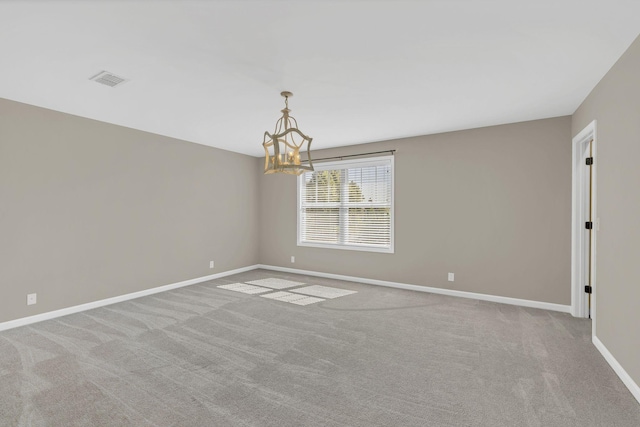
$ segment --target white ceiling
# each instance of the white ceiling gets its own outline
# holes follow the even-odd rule
[[[5,1],[0,2],[0,97],[255,156],[262,154],[262,134],[272,130],[283,106],[282,89],[294,92],[290,105],[302,131],[314,137],[312,147],[317,149],[572,114],[586,96],[640,33],[640,0],[573,0],[277,1]],[[113,89],[87,79],[103,69],[131,80]]]

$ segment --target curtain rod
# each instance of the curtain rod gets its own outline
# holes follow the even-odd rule
[[[339,156],[330,157],[318,159],[315,159],[312,161],[317,162],[326,160],[341,159],[355,157],[366,156],[375,154],[388,153],[394,154],[396,150],[394,149],[392,150],[388,150],[373,152],[358,154]],[[303,162],[308,162],[308,158],[307,160],[303,160]]]

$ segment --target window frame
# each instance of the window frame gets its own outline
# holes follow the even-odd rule
[[[391,189],[390,212],[390,243],[389,247],[380,247],[363,245],[332,243],[328,243],[306,242],[301,240],[302,232],[301,214],[302,212],[302,197],[301,193],[302,187],[305,183],[305,173],[298,176],[297,183],[297,246],[306,247],[370,252],[385,253],[394,253],[395,229],[394,231],[395,213],[395,155],[382,156],[317,163],[313,164],[316,171],[357,168],[375,166],[379,166],[388,162],[391,169]]]

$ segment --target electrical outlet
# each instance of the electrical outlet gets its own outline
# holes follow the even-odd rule
[[[454,280],[454,273],[449,272],[448,275],[448,281],[449,281],[453,282]]]
[[[214,261],[210,261],[210,263],[209,268],[212,269],[214,268]]]
[[[37,303],[37,294],[35,293],[31,294],[27,294],[27,305],[33,305]]]
[[[291,263],[295,263],[295,256],[291,256]]]

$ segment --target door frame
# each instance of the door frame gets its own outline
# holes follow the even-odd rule
[[[590,271],[592,291],[591,298],[591,316],[593,323],[593,333],[595,333],[596,277],[596,233],[599,229],[599,220],[596,214],[597,181],[596,177],[597,169],[597,124],[595,119],[572,139],[572,238],[571,261],[571,314],[576,317],[589,318],[588,295],[583,291],[587,280],[585,273],[585,261],[588,257],[586,251],[587,243],[584,231],[585,223],[588,219],[585,213],[585,208],[589,202],[585,187],[589,182],[589,175],[585,160],[584,153],[590,141],[592,141],[591,154],[594,159],[591,169],[591,208],[590,217],[594,225],[590,233],[591,245]]]

